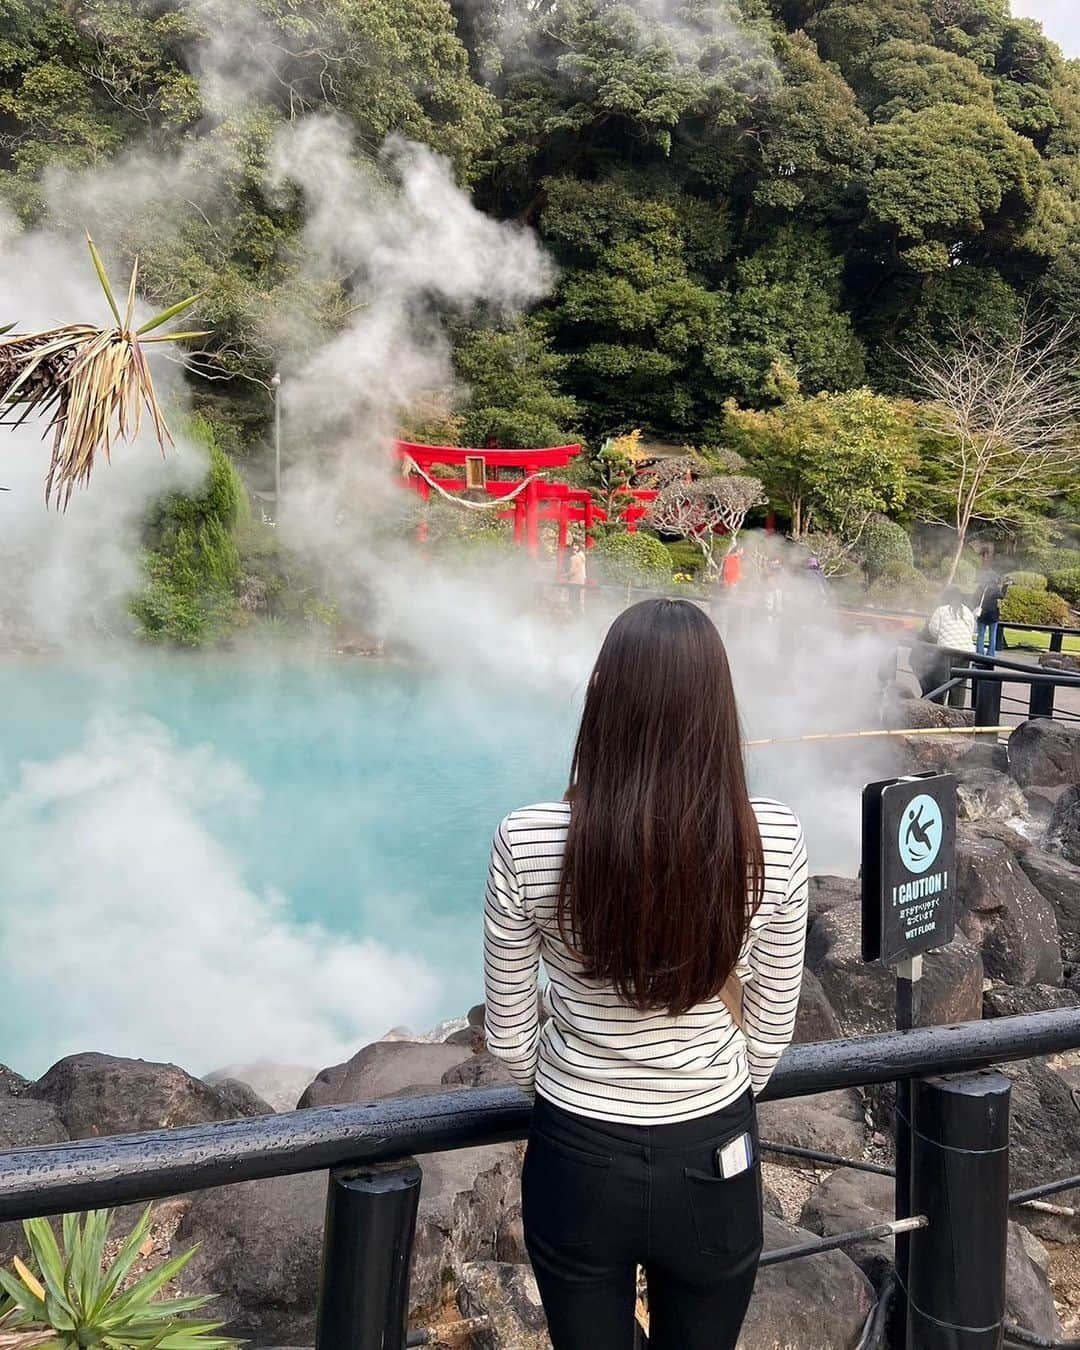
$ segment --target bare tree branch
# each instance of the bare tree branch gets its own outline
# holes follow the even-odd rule
[[[680,476],[676,474],[661,491],[649,511],[648,522],[653,528],[680,536],[694,543],[701,550],[707,575],[714,571],[714,558],[718,534],[726,534],[733,544],[750,510],[766,501],[762,483],[753,477],[734,475],[695,479]],[[678,461],[666,461],[673,466]]]
[[[1074,336],[1072,324],[1058,325],[1025,313],[1015,335],[1007,339],[981,332],[956,332],[954,345],[944,351],[926,341],[904,355],[912,383],[925,405],[925,426],[942,438],[941,462],[948,472],[949,522],[957,532],[957,544],[949,580],[954,576],[972,521],[1005,522],[1021,517],[1034,501],[1050,497],[1059,491],[1069,467],[1080,462],[1080,382],[1073,367],[1069,347]]]

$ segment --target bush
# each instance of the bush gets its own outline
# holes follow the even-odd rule
[[[893,564],[913,569],[914,564],[911,540],[905,530],[895,522],[884,516],[876,516],[868,522],[859,541],[858,554],[868,581],[872,583],[879,578],[886,567]]]
[[[1080,606],[1080,565],[1053,572],[1048,579],[1049,590],[1064,598],[1071,606]]]
[[[1000,606],[1002,623],[1011,622],[1036,625],[1067,626],[1070,617],[1068,606],[1062,597],[1044,590],[1030,587],[1014,586],[1009,589]]]
[[[1043,591],[1047,589],[1048,581],[1047,577],[1041,573],[1020,570],[1007,574],[1006,579],[1010,586],[1025,589]]]
[[[672,559],[668,548],[652,534],[638,533],[612,533],[601,538],[592,553],[592,562],[600,580],[613,584],[649,586],[666,586],[672,575]]]
[[[1064,570],[1080,569],[1080,549],[1070,548],[1049,549],[1030,556],[1033,568],[1044,573],[1057,572]]]
[[[676,540],[663,543],[666,549],[670,559],[672,573],[681,573],[696,576],[702,568],[703,560],[701,550],[689,540]]]
[[[243,620],[237,596],[242,573],[237,543],[238,530],[250,515],[246,492],[235,466],[217,443],[209,424],[200,418],[192,418],[187,430],[190,437],[204,444],[210,462],[203,487],[196,495],[169,494],[151,512],[146,528],[147,551],[144,562],[147,583],[142,593],[130,605],[145,637],[152,641],[197,646],[216,638]]]
[[[879,603],[920,610],[937,594],[938,586],[913,566],[897,560],[886,563],[878,577],[868,590],[869,598]]]

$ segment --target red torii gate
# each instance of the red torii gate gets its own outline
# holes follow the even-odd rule
[[[514,542],[525,545],[533,556],[537,554],[539,521],[558,520],[560,555],[567,545],[569,523],[580,520],[585,526],[587,546],[592,546],[591,528],[595,520],[606,519],[606,514],[592,502],[591,496],[585,489],[574,489],[564,483],[543,481],[539,476],[544,469],[566,468],[581,451],[580,443],[543,449],[509,450],[498,448],[479,449],[424,445],[398,440],[395,445],[396,458],[408,467],[410,460],[422,473],[410,472],[405,482],[424,500],[430,500],[432,485],[451,494],[480,489],[492,498],[513,497],[512,510],[498,513],[514,519]],[[440,477],[433,473],[435,465],[462,465],[465,471],[463,478]],[[518,470],[521,476],[506,480],[497,476],[501,470]],[[423,521],[418,531],[422,538],[425,533]]]
[[[514,519],[514,541],[536,556],[538,549],[538,528],[541,521],[558,522],[558,559],[560,567],[569,539],[569,526],[576,522],[584,525],[586,548],[593,547],[592,528],[595,522],[608,520],[608,513],[596,504],[587,490],[573,488],[565,483],[544,481],[539,475],[545,469],[566,468],[581,451],[580,443],[541,449],[510,450],[493,447],[482,449],[425,445],[400,440],[395,443],[395,456],[408,471],[405,483],[424,500],[429,500],[433,486],[452,495],[479,489],[494,498],[513,497],[512,509],[499,512],[500,517]],[[632,533],[657,495],[656,490],[627,488],[620,491],[631,500],[618,512]],[[465,471],[463,478],[440,477],[432,472],[436,465],[462,465]],[[497,476],[504,469],[520,471],[521,477],[505,480]],[[426,521],[418,524],[418,538],[426,538]]]

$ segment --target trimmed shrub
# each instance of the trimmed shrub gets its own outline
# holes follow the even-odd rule
[[[1070,548],[1054,548],[1030,555],[1030,559],[1033,569],[1044,573],[1057,572],[1064,570],[1080,569],[1080,549]]]
[[[879,603],[904,608],[921,609],[938,593],[937,585],[914,567],[901,561],[893,561],[886,564],[878,577],[869,588],[868,595],[870,599]]]
[[[672,573],[680,573],[696,576],[701,569],[703,562],[701,550],[690,541],[684,540],[664,541],[664,545],[669,555]]]
[[[1080,606],[1080,566],[1068,568],[1051,573],[1048,579],[1048,586],[1049,590],[1062,597],[1072,606]]]
[[[1007,574],[1006,579],[1010,586],[1027,589],[1043,591],[1047,589],[1048,581],[1047,577],[1041,573],[1020,570]]]
[[[641,532],[633,533],[610,533],[597,541],[591,560],[599,579],[612,584],[650,586],[665,586],[671,580],[672,560],[668,548],[653,535]]]
[[[887,566],[894,564],[911,569],[915,568],[911,541],[906,531],[897,523],[884,516],[876,516],[868,522],[859,541],[858,554],[868,581],[872,583],[880,577]]]
[[[1000,606],[1002,623],[1011,622],[1036,625],[1067,626],[1069,621],[1069,610],[1065,600],[1060,596],[1041,589],[1018,586],[1009,589]]]

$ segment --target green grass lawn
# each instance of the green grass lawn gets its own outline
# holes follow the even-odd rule
[[[1010,644],[1009,650],[1017,650],[1025,647],[1046,651],[1050,649],[1050,635],[1032,632],[1010,630],[1009,624],[1002,623],[998,632],[1003,633]],[[1064,654],[1080,655],[1080,637],[1071,637],[1065,636],[1062,649]],[[1003,654],[1000,650],[999,655]]]

